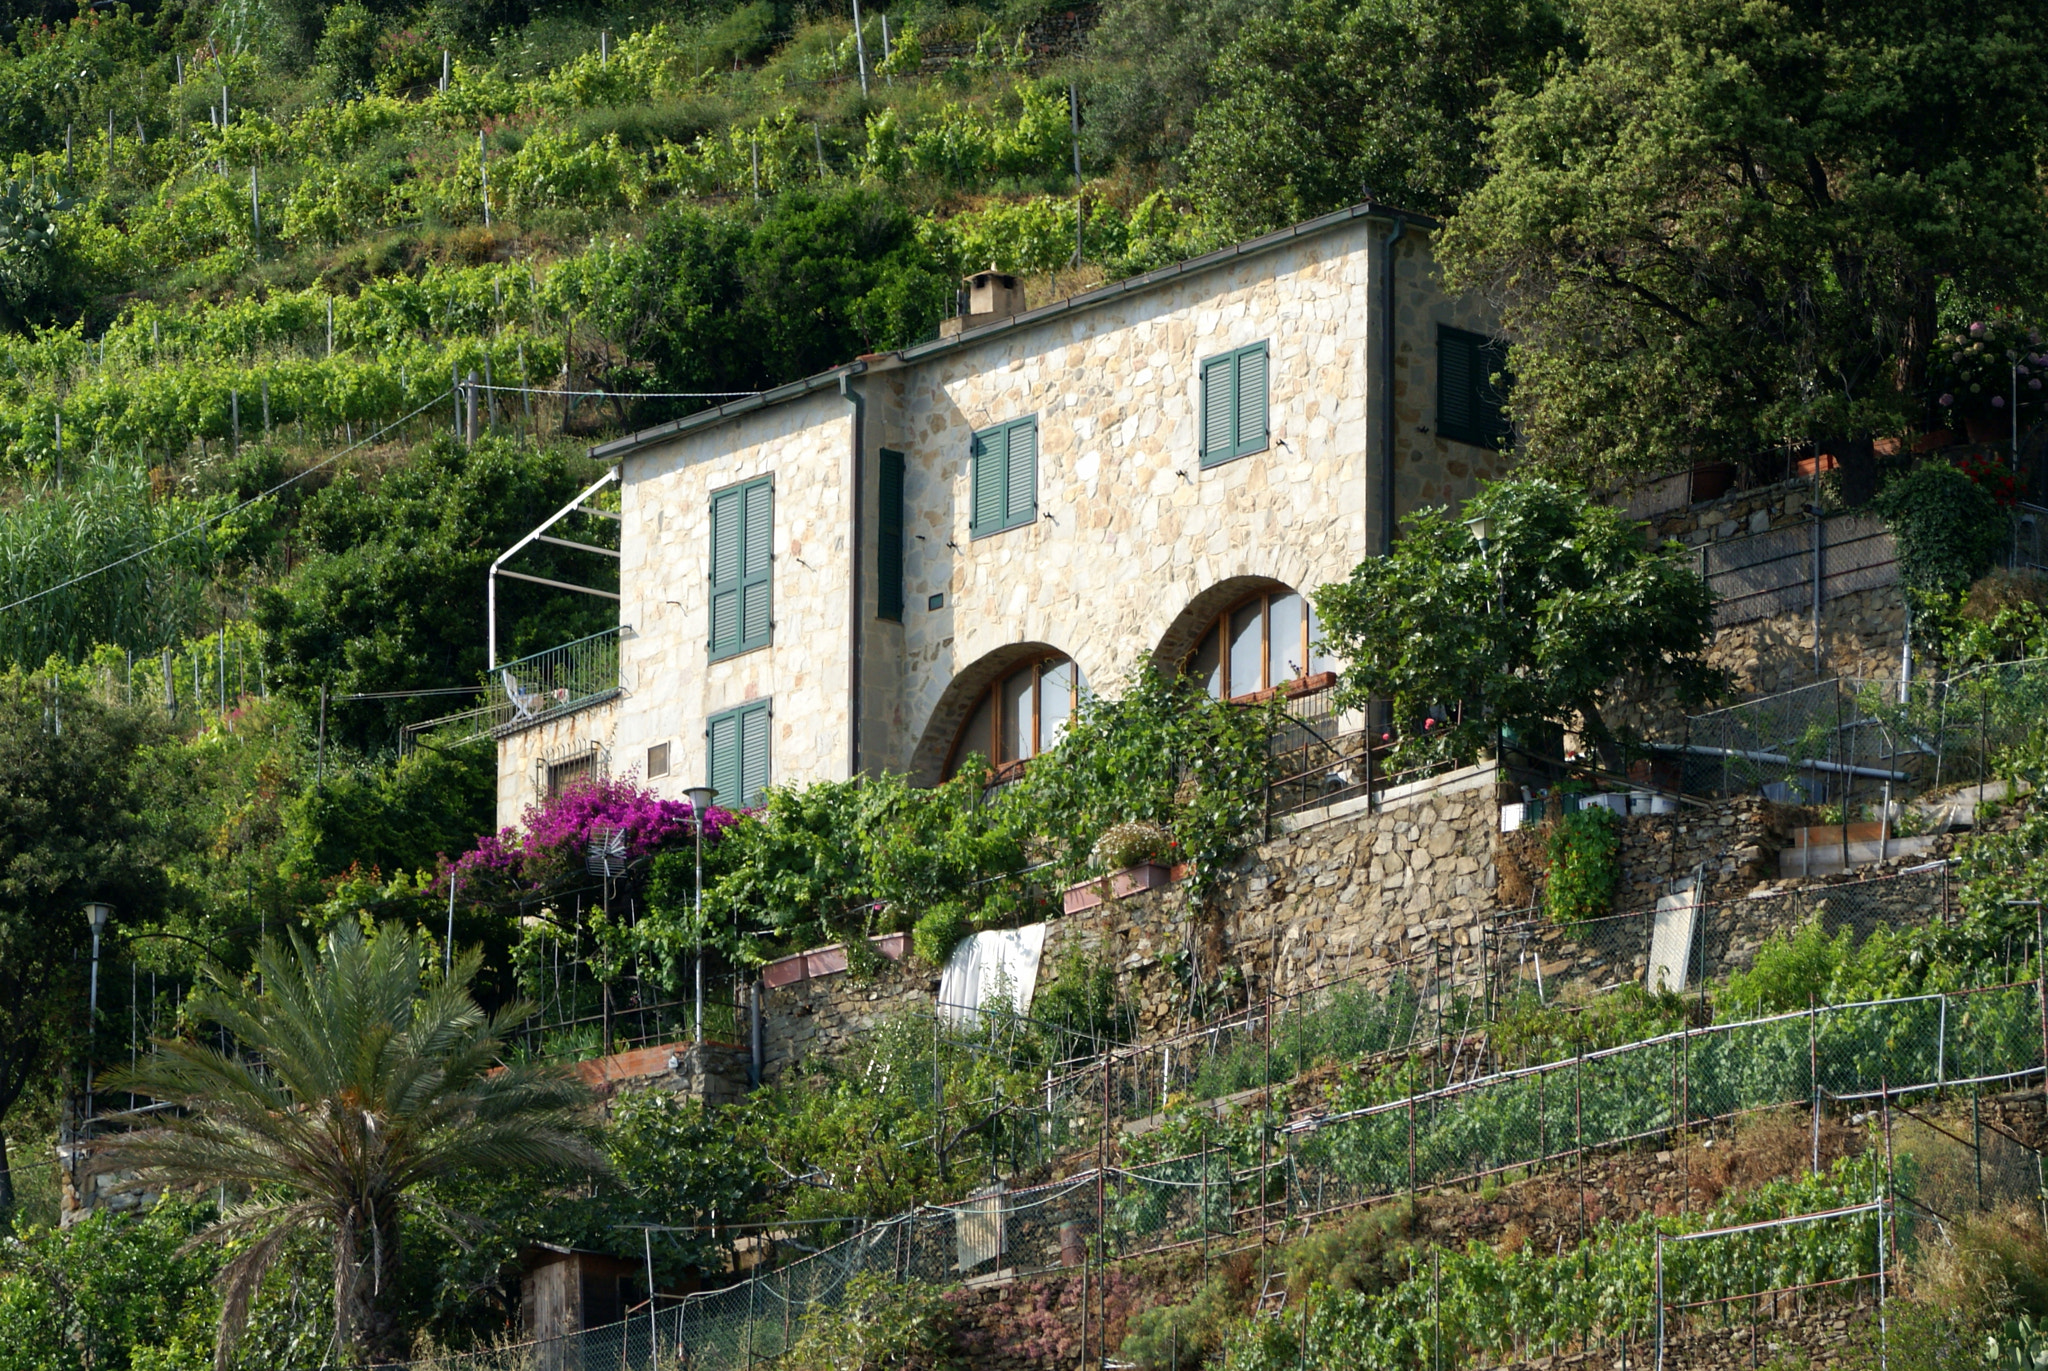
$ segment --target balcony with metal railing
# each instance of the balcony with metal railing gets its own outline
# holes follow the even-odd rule
[[[620,646],[623,630],[616,627],[500,665],[482,683],[483,704],[469,710],[404,726],[400,739],[400,752],[407,752],[423,738],[432,737],[438,746],[453,746],[489,738],[493,739],[597,705],[618,695],[621,689]]]

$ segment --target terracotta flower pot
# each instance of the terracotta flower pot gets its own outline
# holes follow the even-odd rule
[[[1988,416],[1973,415],[1965,417],[1965,427],[1969,440],[1974,443],[2008,442],[2013,434],[2011,420],[2000,413]]]
[[[1735,464],[1728,462],[1706,462],[1694,464],[1691,471],[1691,502],[1696,504],[1717,499],[1726,494],[1733,486],[1737,471]]]

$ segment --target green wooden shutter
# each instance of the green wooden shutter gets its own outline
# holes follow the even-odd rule
[[[743,806],[751,807],[757,804],[770,779],[769,757],[770,749],[770,711],[767,702],[762,702],[739,710],[740,760],[740,792]]]
[[[880,452],[877,560],[877,614],[879,618],[902,621],[904,606],[903,562],[904,556],[904,455],[898,451],[883,448]]]
[[[706,723],[709,781],[723,803],[733,806],[741,805],[741,755],[739,718],[736,711],[715,716]]]
[[[1036,519],[1037,437],[1036,416],[1031,416],[975,433],[971,450],[970,533],[978,538],[1030,523]]]
[[[721,804],[730,807],[752,807],[758,804],[770,778],[771,707],[769,701],[760,701],[720,713],[707,721],[708,774]]]
[[[711,530],[710,652],[715,655],[735,650],[742,637],[742,572],[744,564],[744,488],[720,492],[712,499]]]
[[[1230,356],[1224,356],[1206,361],[1201,368],[1202,412],[1202,437],[1200,455],[1202,464],[1207,465],[1229,460],[1234,454],[1234,438],[1236,431],[1235,396],[1235,369]]]
[[[772,579],[773,491],[771,482],[763,481],[750,484],[745,491],[745,546],[743,559],[742,616],[743,650],[768,645],[772,636]]]
[[[712,505],[710,655],[714,659],[767,645],[772,639],[772,577],[773,491],[771,478],[762,478],[714,495]]]
[[[1007,482],[1007,440],[1003,429],[997,428],[974,434],[971,451],[971,487],[970,532],[978,536],[999,531],[1002,527],[1003,500]]]
[[[1442,330],[1438,337],[1438,428],[1440,436],[1459,441],[1471,441],[1473,436],[1473,390],[1474,352],[1471,336],[1455,330]]]
[[[1268,353],[1266,344],[1262,343],[1240,350],[1236,355],[1234,395],[1235,407],[1234,456],[1241,456],[1265,450],[1268,445]]]
[[[1268,343],[1260,342],[1200,363],[1202,417],[1200,465],[1212,466],[1268,448]]]
[[[1507,390],[1507,346],[1503,341],[1442,325],[1438,336],[1437,433],[1445,439],[1494,448],[1502,447],[1512,434],[1502,412]],[[1498,373],[1502,379],[1498,384],[1493,378]]]
[[[1036,517],[1036,479],[1037,433],[1035,417],[1010,423],[1007,434],[1006,493],[1004,527],[1011,528],[1032,522]]]

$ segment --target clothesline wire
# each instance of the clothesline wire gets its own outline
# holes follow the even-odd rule
[[[666,399],[671,398],[716,399],[748,398],[762,393],[757,391],[715,392],[614,392],[603,390],[574,390],[464,382],[475,390],[515,394],[543,395],[565,397],[595,397],[625,399]]]

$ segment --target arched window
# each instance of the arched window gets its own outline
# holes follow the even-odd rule
[[[1253,594],[1216,618],[1201,638],[1184,669],[1200,681],[1213,699],[1242,699],[1338,668],[1336,660],[1311,648],[1323,634],[1310,603],[1297,592],[1283,588]]]
[[[1072,715],[1080,693],[1086,689],[1086,679],[1071,659],[1055,653],[1030,660],[1001,676],[983,692],[956,739],[943,774],[950,779],[969,756],[979,753],[997,770],[1012,767],[1054,747]]]

